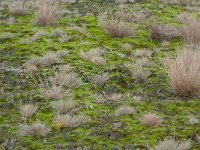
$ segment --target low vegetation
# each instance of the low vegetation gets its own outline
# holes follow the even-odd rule
[[[200,101],[200,30],[199,13],[200,3],[196,0],[89,0],[0,0],[0,132],[0,149],[13,150],[29,149],[34,150],[46,149],[51,150],[59,149],[82,150],[131,150],[135,149],[140,150],[196,150],[200,149],[199,111]]]

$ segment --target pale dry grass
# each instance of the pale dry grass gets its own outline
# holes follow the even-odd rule
[[[197,117],[193,115],[189,115],[187,116],[188,120],[184,123],[187,125],[193,125],[199,123],[199,119]]]
[[[189,45],[200,45],[200,22],[197,22],[199,21],[193,19],[193,20],[190,21],[190,23],[186,22],[181,30],[180,34],[181,34],[182,39]]]
[[[41,90],[42,95],[48,98],[49,99],[53,100],[57,99],[61,99],[65,97],[66,93],[65,95],[65,91],[63,87],[61,86],[53,85],[53,86],[45,90]]]
[[[127,23],[126,22],[112,19],[107,19],[103,21],[102,24],[103,27],[106,33],[107,33],[112,37],[133,37],[134,35],[134,31],[133,27],[132,27]]]
[[[146,114],[141,118],[141,122],[146,125],[151,126],[161,126],[162,125],[162,121],[163,121],[160,117],[155,114],[151,113],[147,114]]]
[[[23,104],[25,105],[21,105],[19,106],[20,112],[21,115],[23,120],[27,120],[29,118],[34,114],[36,114],[34,113],[38,110],[38,106],[37,105],[29,104]]]
[[[141,49],[139,49],[132,54],[136,57],[151,57],[153,52],[149,50],[143,49],[139,50]]]
[[[28,11],[30,6],[29,7],[29,3],[24,0],[15,0],[17,1],[10,2],[8,7],[9,9],[10,14],[15,16],[19,16],[26,15]]]
[[[150,29],[150,38],[153,40],[155,40],[159,42],[165,41],[169,41],[170,39],[179,35],[179,34],[176,28],[173,27],[168,25],[158,24],[153,24]]]
[[[115,113],[115,116],[119,116],[128,115],[135,113],[135,110],[131,107],[126,106],[122,106],[118,108]]]
[[[70,99],[64,100],[57,100],[50,103],[51,107],[55,109],[57,113],[62,114],[70,114],[74,111],[76,106],[76,102],[71,98]]]
[[[60,37],[65,34],[66,34],[64,30],[59,29],[55,29],[51,31],[51,36],[54,37]]]
[[[76,2],[76,0],[62,0],[62,2],[68,4],[72,4]]]
[[[42,26],[46,26],[53,25],[54,23],[58,18],[60,14],[60,8],[59,4],[54,2],[55,3],[51,2],[50,3],[48,2],[43,1],[39,3],[38,2],[37,10],[35,16],[35,23],[38,25]]]
[[[72,38],[71,35],[63,34],[61,36],[60,34],[59,41],[61,43],[66,43],[67,42]]]
[[[79,115],[81,116],[71,116],[67,114],[64,115],[57,115],[54,119],[54,126],[57,127],[66,127],[71,128],[79,126],[85,124],[87,122],[87,118],[84,116]]]
[[[134,63],[127,64],[127,66],[128,68],[131,73],[132,78],[138,83],[141,83],[145,81],[150,76],[150,72],[144,69],[143,66],[140,65],[142,64],[137,62],[137,63],[132,62]]]
[[[102,65],[106,63],[106,61],[102,56],[105,52],[105,50],[100,48],[95,48],[97,49],[91,49],[90,51],[86,52],[81,51],[80,53],[80,57],[86,61],[90,61],[95,64],[98,65]]]
[[[200,88],[200,52],[199,50],[187,49],[186,48],[183,50],[179,50],[178,49],[176,58],[168,58],[165,63],[169,80],[173,93],[179,96],[193,96],[199,94]]]
[[[108,73],[102,73],[95,75],[92,79],[94,83],[95,88],[96,87],[101,86],[106,84],[109,79]]]
[[[154,148],[150,148],[150,150],[189,150],[192,146],[191,142],[187,141],[182,142],[178,142],[171,138],[165,138],[164,140],[159,142],[158,145],[157,144]]]
[[[56,72],[53,77],[50,78],[51,83],[54,85],[58,85],[63,86],[69,88],[77,87],[78,86],[82,84],[82,81],[78,78],[78,74],[76,73],[70,72],[66,73],[63,73],[59,72],[61,73]]]
[[[5,33],[2,33],[0,37],[2,37],[0,38],[4,40],[8,39],[12,39],[16,36],[12,33],[8,32],[3,32]]]
[[[62,74],[66,74],[72,71],[72,67],[68,64],[63,64],[65,65],[61,65],[56,68],[58,68],[58,72]]]
[[[40,65],[45,66],[50,66],[58,62],[59,60],[59,58],[57,54],[53,52],[47,52],[49,53],[45,53],[47,54],[42,57],[41,56],[41,60]]]
[[[19,135],[22,136],[38,136],[38,137],[42,136],[46,136],[48,134],[49,130],[49,129],[45,127],[45,125],[39,122],[36,122],[30,125],[26,124],[21,124],[19,127]]]

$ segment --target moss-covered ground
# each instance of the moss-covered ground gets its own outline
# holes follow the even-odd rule
[[[17,17],[16,23],[10,25],[0,24],[0,33],[11,32],[16,36],[12,39],[0,39],[0,85],[1,89],[0,100],[0,144],[13,138],[15,139],[15,149],[49,150],[58,149],[90,149],[94,150],[107,149],[147,149],[148,145],[153,146],[166,137],[174,137],[179,140],[191,139],[193,135],[200,133],[199,128],[200,123],[193,125],[186,125],[187,115],[193,114],[199,118],[200,106],[200,98],[186,99],[176,97],[170,90],[166,72],[162,60],[168,55],[175,55],[175,48],[184,44],[180,39],[172,39],[168,46],[162,46],[155,41],[152,41],[149,36],[149,27],[154,21],[175,26],[180,26],[180,24],[176,19],[177,14],[185,11],[185,8],[181,6],[175,6],[163,3],[156,0],[145,0],[138,3],[130,3],[126,5],[136,12],[138,8],[147,10],[153,17],[139,24],[132,23],[135,28],[136,34],[133,38],[111,38],[98,24],[98,18],[94,16],[82,12],[83,6],[90,5],[90,3],[66,5],[64,9],[77,10],[82,15],[69,17],[65,16],[60,17],[56,23],[52,26],[42,27],[32,24],[35,15],[31,11],[28,15]],[[40,94],[38,85],[42,79],[47,79],[52,73],[52,66],[40,68],[36,71],[29,73],[22,71],[24,62],[34,56],[42,56],[48,51],[57,51],[65,48],[70,54],[64,58],[63,63],[72,65],[74,71],[78,73],[83,82],[81,86],[74,89],[73,90],[78,107],[77,115],[84,113],[90,120],[82,126],[75,128],[62,130],[54,128],[52,122],[54,114],[47,99]],[[17,135],[17,130],[19,125],[22,121],[19,111],[19,107],[20,101],[38,103],[40,107],[36,114],[28,121],[30,123],[39,120],[47,125],[51,130],[47,137],[21,137]],[[132,61],[130,54],[137,50],[144,48],[154,51],[151,59],[153,66],[146,68],[152,73],[146,82],[138,84],[133,80],[126,66],[127,63]],[[46,36],[31,43],[22,44],[20,41],[30,37],[38,30],[43,29],[50,33],[53,29],[57,28],[61,29],[74,37],[68,42],[64,43],[60,43],[58,39]],[[106,52],[103,56],[107,61],[104,65],[98,66],[88,61],[84,61],[79,55],[80,51],[88,51],[93,48],[101,47],[105,48]],[[124,94],[123,99],[117,102],[110,102],[102,104],[95,103],[95,93],[103,93],[115,92]],[[140,118],[147,113],[155,113],[162,117],[164,121],[162,126],[158,127],[150,127],[141,123]],[[110,79],[106,85],[101,87],[94,87],[91,81],[91,77],[100,72],[108,72]],[[117,108],[124,105],[133,107],[136,111],[134,114],[117,117],[114,114]],[[77,31],[68,30],[68,26],[75,25],[79,26],[82,24],[86,24],[87,34],[76,32]],[[136,103],[132,98],[125,96],[128,92],[134,95],[139,95],[143,97],[142,102]],[[115,122],[121,122],[124,126],[119,129],[112,127]],[[6,19],[10,14],[6,11],[2,11],[1,20]],[[124,49],[122,45],[128,43],[132,45],[132,49]],[[200,149],[199,145],[194,143],[192,149]]]

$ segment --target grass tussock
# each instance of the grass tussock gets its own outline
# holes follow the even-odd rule
[[[43,90],[41,91],[42,95],[48,98],[49,99],[53,100],[60,99],[64,98],[66,94],[64,88],[61,86],[53,85],[53,86],[45,90]]]
[[[21,124],[19,127],[19,135],[22,136],[38,136],[38,137],[42,136],[46,136],[48,134],[49,130],[49,129],[45,127],[45,125],[39,122],[37,122],[30,125],[26,124]]]
[[[62,127],[66,127],[71,128],[79,126],[85,124],[87,122],[87,118],[84,116],[71,116],[67,114],[63,115],[57,115],[54,119],[54,126],[57,127],[61,128]]]
[[[101,23],[106,33],[107,33],[112,37],[133,37],[134,35],[134,31],[133,27],[132,27],[127,23],[121,20],[119,21],[120,20],[110,19],[104,19],[106,20],[102,21],[102,23]]]
[[[81,58],[85,60],[86,61],[90,61],[95,64],[98,65],[102,65],[106,63],[106,61],[102,56],[105,52],[105,50],[100,48],[95,48],[97,49],[93,49],[87,52],[85,52],[81,51],[80,54]]]
[[[14,16],[22,16],[27,14],[29,9],[30,8],[29,3],[24,0],[15,0],[17,1],[12,1],[14,2],[10,3],[8,7],[9,9],[10,14]]]
[[[5,32],[1,34],[1,39],[5,40],[9,39],[13,39],[15,36],[13,33]]]
[[[137,82],[135,83],[141,83],[145,82],[150,75],[150,72],[144,69],[145,68],[141,65],[145,65],[144,64],[143,60],[142,62],[138,61],[140,62],[136,62],[136,63],[134,62],[127,65],[129,70],[131,73],[132,78]],[[148,62],[147,64],[149,64]]]
[[[199,94],[200,88],[200,52],[199,50],[187,49],[185,47],[185,50],[181,50],[177,51],[177,55],[176,58],[169,58],[167,59],[165,64],[167,71],[168,76],[172,91],[177,95],[180,96],[193,96]]]
[[[137,57],[151,57],[153,52],[149,50],[143,49],[139,50],[138,50],[133,53],[134,56]]]
[[[174,37],[178,36],[179,34],[176,28],[175,28],[171,26],[160,24],[155,24],[151,26],[150,31],[150,38],[153,40],[160,42],[164,41],[168,41]]]
[[[62,86],[69,88],[73,88],[78,86],[82,84],[82,81],[78,78],[78,74],[76,73],[71,72],[67,73],[60,73],[56,72],[53,77],[50,78],[50,80],[53,85],[57,85]]]
[[[185,23],[180,33],[183,40],[189,45],[200,45],[200,22],[197,22],[199,21],[193,19],[193,20],[190,21],[190,23]]]
[[[50,103],[51,107],[55,109],[57,113],[62,114],[67,114],[65,113],[69,114],[73,112],[75,110],[76,104],[73,99],[69,99],[67,100],[60,100],[54,101]]]
[[[92,79],[95,87],[101,86],[106,84],[109,79],[109,77],[108,73],[102,73],[104,74],[99,74],[95,75]]]
[[[25,66],[29,65],[30,67],[30,65],[39,66],[43,66],[45,67],[53,65],[60,62],[61,61],[60,58],[66,57],[68,55],[68,51],[64,50],[60,50],[56,52],[48,52],[43,56],[35,56],[26,61]]]
[[[135,110],[131,107],[125,106],[121,106],[123,107],[120,107],[116,110],[115,115],[115,116],[119,116],[128,115],[135,113]]]
[[[179,142],[178,142],[171,138],[165,138],[164,140],[159,142],[158,145],[157,144],[154,148],[150,148],[150,150],[189,150],[192,146],[192,145],[189,141]]]
[[[58,18],[60,14],[60,7],[58,3],[48,2],[43,1],[39,3],[38,4],[35,16],[35,22],[37,25],[44,26],[49,26],[54,24],[54,23]]]
[[[151,126],[161,126],[162,122],[162,119],[160,117],[155,114],[149,113],[150,114],[146,114],[142,117],[141,122],[146,125]]]
[[[38,106],[37,105],[27,104],[23,104],[25,105],[20,105],[19,110],[20,108],[21,117],[22,115],[23,120],[27,120],[26,119],[31,117],[38,109]]]

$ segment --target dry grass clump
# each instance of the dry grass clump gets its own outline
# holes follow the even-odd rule
[[[15,37],[13,33],[6,32],[1,34],[1,39],[5,40],[8,39],[13,39]]]
[[[48,52],[47,54],[42,57],[41,58],[41,63],[39,63],[43,66],[50,66],[58,62],[59,60],[59,58],[57,54],[53,52]]]
[[[71,72],[72,70],[71,66],[68,64],[63,64],[65,65],[61,65],[57,67],[59,72],[60,73],[65,74]]]
[[[199,119],[197,118],[193,115],[188,115],[187,118],[188,118],[187,122],[184,123],[188,125],[193,125],[199,123]]]
[[[81,58],[85,60],[86,61],[90,61],[95,64],[98,65],[102,65],[106,63],[105,59],[102,57],[100,56],[106,52],[102,49],[98,48],[95,49],[93,49],[88,52],[85,52],[81,51],[80,54]]]
[[[87,118],[84,116],[71,116],[67,114],[63,115],[57,115],[54,119],[54,126],[57,127],[61,128],[62,127],[66,127],[71,128],[79,126],[85,124],[87,122]]]
[[[139,65],[139,63],[132,63],[127,65],[131,73],[132,78],[138,83],[142,83],[143,82],[150,76],[150,72],[145,70],[144,70],[143,66]]]
[[[40,39],[44,36],[47,36],[49,34],[44,30],[42,29],[38,31],[31,37],[29,39],[30,42],[34,42]]]
[[[108,94],[107,96],[104,92],[102,95],[98,94],[95,94],[95,101],[94,102],[98,104],[102,104],[108,102],[108,101],[113,102],[119,101],[122,97],[122,94],[118,93]]]
[[[133,22],[134,20],[134,14],[129,12],[125,12],[122,8],[122,10],[117,12],[117,16],[121,19],[120,20],[127,22]]]
[[[126,106],[122,106],[118,108],[115,113],[115,116],[120,116],[127,115],[135,113],[135,110],[133,108]]]
[[[47,36],[48,36],[48,32],[46,32],[46,31],[42,29],[38,31],[33,35],[29,38],[23,39],[21,39],[21,44],[29,44],[38,40],[42,39],[42,37]]]
[[[98,65],[102,65],[106,63],[105,59],[101,57],[92,57],[90,61],[95,64]]]
[[[27,72],[31,72],[37,70],[37,66],[36,65],[28,64],[26,65],[25,66],[25,71]]]
[[[102,73],[104,74],[99,74],[95,75],[92,79],[94,83],[94,85],[95,87],[105,85],[109,79],[108,73]]]
[[[126,7],[127,6],[123,5],[118,6],[120,7],[120,10],[115,13],[114,12],[114,16],[116,13],[116,17],[120,20],[127,22],[135,22],[139,23],[143,21],[144,21],[147,15],[145,13],[141,12],[131,12],[130,10],[126,9]],[[130,0],[129,1],[130,3]]]
[[[142,96],[133,96],[133,101],[137,103],[141,102],[143,98]]]
[[[39,66],[40,65],[42,61],[41,57],[37,56],[35,56],[31,58],[26,61],[25,66],[30,65]]]
[[[68,55],[68,51],[63,49],[64,50],[60,50],[56,52],[57,57],[60,57],[58,58],[62,57],[66,57]]]
[[[165,138],[164,140],[159,142],[158,145],[154,146],[154,148],[150,148],[150,150],[187,150],[191,148],[192,146],[192,145],[189,141],[179,142],[178,142],[171,138]]]
[[[130,27],[130,25],[122,21],[120,21],[112,19],[107,19],[103,21],[102,24],[103,27],[105,31],[106,32],[112,37],[133,37],[134,35],[134,31],[133,27]]]
[[[127,2],[127,0],[115,0],[116,3],[121,3],[122,4]]]
[[[49,130],[49,129],[46,128],[45,125],[39,122],[35,122],[37,123],[33,123],[32,125],[22,124],[20,125],[19,130],[19,135],[22,136],[38,136],[38,137],[42,136],[46,136],[48,134]]]
[[[69,41],[72,37],[71,36],[66,34],[62,34],[59,38],[60,43],[64,43]]]
[[[167,25],[159,24],[155,24],[151,26],[150,31],[150,38],[153,40],[155,40],[159,42],[165,41],[169,41],[172,38],[178,36],[178,33],[175,28]]]
[[[142,117],[141,122],[146,125],[151,126],[161,126],[163,120],[158,116],[156,114],[148,113],[150,114],[146,114]]]
[[[151,63],[149,59],[144,57],[142,58],[136,59],[134,63],[136,66],[146,67],[151,66]]]
[[[37,56],[33,57],[26,61],[25,66],[29,65],[42,66],[49,66],[59,62],[59,58],[62,57],[62,56],[64,53],[66,54],[65,52],[57,51],[59,52],[54,53],[56,52],[49,52],[45,54],[47,55],[41,56],[43,57]],[[62,53],[62,55],[60,54]]]
[[[199,22],[196,20],[191,20],[190,23],[186,23],[183,27],[180,32],[182,39],[189,45],[200,45],[200,22]]]
[[[5,24],[10,25],[14,24],[16,22],[16,18],[14,17],[8,17],[10,18],[6,19]]]
[[[54,29],[53,31],[52,29],[51,36],[54,37],[60,37],[65,34],[66,34],[65,31],[64,31],[60,29]]]
[[[25,105],[20,105],[19,110],[20,108],[20,113],[23,119],[23,120],[27,120],[26,119],[31,117],[38,109],[38,106],[37,105],[27,104],[23,104]]]
[[[114,93],[110,95],[108,95],[107,94],[106,99],[112,101],[117,101],[121,99],[122,98],[122,94],[118,93]]]
[[[132,49],[132,45],[128,43],[126,43],[122,45],[122,48],[126,49],[124,50],[128,50]]]
[[[143,67],[141,67],[137,68],[133,73],[132,71],[132,76],[135,80],[137,83],[141,83],[145,81],[148,77],[150,74],[149,72],[144,70],[144,69],[141,68]]]
[[[58,18],[60,14],[60,10],[59,5],[58,3],[47,2],[43,1],[39,3],[38,3],[35,19],[35,23],[38,25],[42,26],[46,26],[53,25],[53,24]]]
[[[149,50],[143,49],[139,50],[138,50],[133,53],[134,56],[137,57],[151,57],[151,56],[153,52]]]
[[[87,33],[87,29],[85,25],[81,26],[83,27],[77,26],[73,25],[75,26],[68,27],[66,28],[70,30],[79,32],[83,34]]]
[[[98,104],[102,104],[106,102],[106,99],[104,95],[96,94],[95,93],[95,98],[94,102]]]
[[[53,86],[45,90],[42,90],[42,94],[49,99],[53,100],[57,99],[61,99],[65,97],[65,95],[66,95],[64,90],[62,86],[53,85]]]
[[[70,100],[60,100],[54,101],[50,103],[51,107],[55,109],[57,113],[58,112],[60,114],[67,114],[65,113],[69,114],[73,112],[76,106],[76,102],[73,101],[73,99],[68,99]]]
[[[24,1],[25,0],[17,0],[15,1],[14,1],[10,3],[8,9],[9,7],[9,11],[11,15],[18,16],[26,15],[28,11],[30,6],[29,7],[29,3]]]
[[[173,92],[174,93],[179,96],[193,96],[199,94],[200,88],[200,51],[198,50],[186,49],[177,51],[177,55],[175,59],[170,58],[166,60],[166,64],[165,65],[167,69],[167,73],[169,77],[169,81]]]
[[[170,4],[176,5],[187,6],[187,9],[191,11],[198,11],[199,10],[200,2],[197,0],[161,0],[164,2]]]
[[[76,73],[71,72],[65,73],[58,73],[56,72],[54,76],[50,78],[50,80],[53,85],[58,85],[63,86],[69,88],[77,87],[78,86],[82,84],[82,81],[78,78],[78,74]]]
[[[182,13],[177,16],[177,20],[184,24],[189,24],[195,20],[189,13],[185,12]]]
[[[63,3],[70,4],[76,3],[76,0],[62,0]]]

